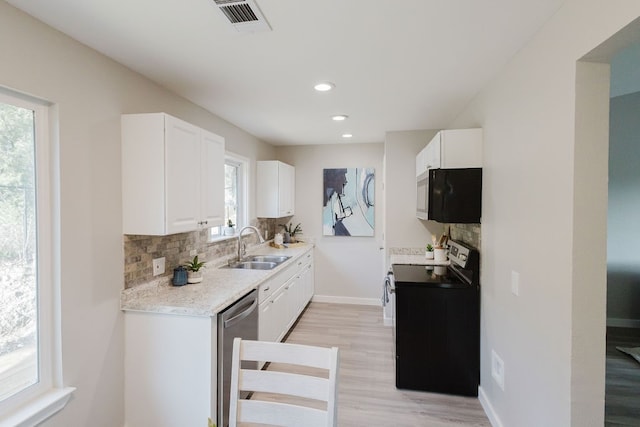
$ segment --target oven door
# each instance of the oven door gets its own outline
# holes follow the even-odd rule
[[[429,169],[427,171],[417,176],[416,181],[416,214],[417,218],[422,219],[428,219],[429,187]]]

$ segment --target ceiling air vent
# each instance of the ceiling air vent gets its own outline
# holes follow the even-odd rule
[[[232,25],[238,32],[249,32],[270,31],[271,28],[256,3],[252,0],[239,1],[237,0],[214,0],[216,4]]]

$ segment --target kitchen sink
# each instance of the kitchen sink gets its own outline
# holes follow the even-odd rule
[[[253,255],[246,258],[239,262],[231,263],[227,268],[242,269],[269,270],[274,268],[278,265],[291,258],[290,256],[270,255]]]
[[[255,255],[247,258],[249,260],[253,262],[273,262],[279,264],[285,261],[290,258],[290,256],[270,255]]]
[[[245,269],[266,270],[270,270],[276,267],[279,264],[275,262],[255,261],[244,261],[240,262],[237,262],[230,265],[227,267],[237,269]]]

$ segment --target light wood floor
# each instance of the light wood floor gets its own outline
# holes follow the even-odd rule
[[[605,418],[605,425],[609,427],[620,426],[640,426],[640,364],[629,356],[617,350],[615,346],[628,347],[640,347],[640,330],[624,328],[607,328],[606,371]]]
[[[311,303],[287,338],[286,342],[325,346],[337,346],[340,350],[340,360],[338,413],[340,427],[388,426],[403,427],[491,426],[478,400],[479,399],[430,393],[399,390],[395,388],[392,329],[383,325],[381,307],[319,303]]]

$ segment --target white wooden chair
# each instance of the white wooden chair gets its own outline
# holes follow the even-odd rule
[[[233,348],[229,419],[229,427],[235,427],[240,423],[254,423],[278,426],[301,427],[337,427],[338,347],[328,348],[294,344],[243,340],[235,338]],[[321,373],[328,374],[327,378],[323,377],[268,370],[239,369],[243,360],[268,362],[322,369]],[[273,393],[296,398],[311,399],[315,401],[326,402],[326,409],[319,409],[294,403],[287,403],[263,400],[257,400],[255,393],[249,400],[239,398],[240,390],[258,393]]]

